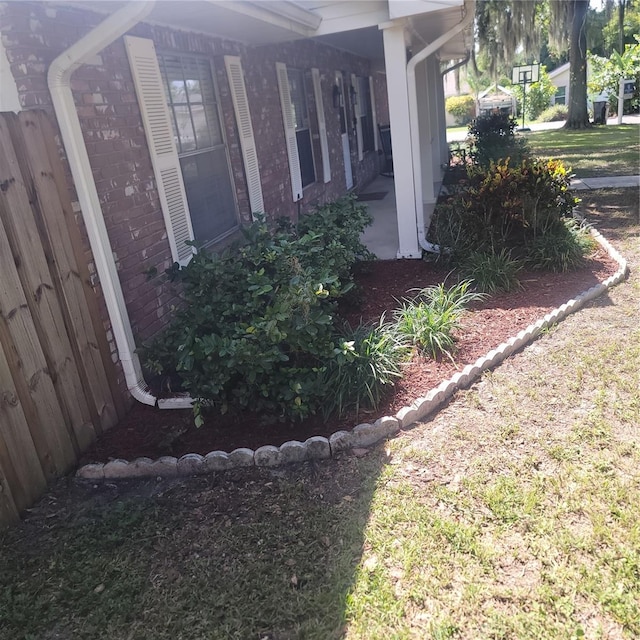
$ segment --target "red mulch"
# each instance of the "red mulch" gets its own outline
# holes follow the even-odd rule
[[[291,439],[303,441],[314,434],[327,436],[340,429],[347,429],[360,422],[370,422],[384,415],[392,415],[437,385],[563,303],[613,274],[618,266],[600,250],[579,270],[564,274],[521,272],[520,278],[523,290],[511,293],[495,295],[474,307],[465,317],[458,338],[454,364],[447,359],[437,362],[416,356],[407,366],[406,373],[376,413],[363,414],[325,423],[318,417],[297,424],[260,425],[260,416],[248,414],[233,418],[228,416],[208,416],[205,426],[195,429],[191,410],[161,410],[139,404],[135,405],[123,420],[100,438],[96,445],[83,456],[81,463],[104,462],[114,458],[132,459],[143,456],[155,458],[165,455],[181,456],[186,453],[199,453],[204,455],[213,450],[230,451],[238,447],[256,448],[266,444],[279,445]],[[440,283],[448,274],[439,267],[419,260],[371,262],[357,278],[363,293],[358,309],[343,310],[344,315],[350,322],[377,320],[384,311],[389,317],[398,300],[410,295],[409,290]]]

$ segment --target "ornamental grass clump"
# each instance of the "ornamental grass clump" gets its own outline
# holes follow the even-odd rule
[[[402,365],[411,354],[411,345],[393,324],[385,323],[384,317],[375,325],[361,324],[354,328],[346,324],[343,329],[342,338],[334,349],[335,357],[329,361],[324,373],[323,386],[327,392],[323,407],[325,419],[333,414],[342,416],[350,411],[375,410],[379,405],[384,395],[402,375]]]
[[[485,298],[484,294],[471,291],[472,282],[467,279],[449,288],[442,284],[420,290],[415,297],[404,299],[400,308],[393,313],[398,331],[402,334],[423,353],[434,359],[441,355],[446,355],[451,359],[455,344],[454,331],[459,328],[462,314],[470,303]]]
[[[203,423],[202,408],[213,407],[221,412],[249,410],[263,414],[265,421],[302,419],[319,411],[326,395],[325,370],[337,356],[336,349],[341,340],[336,327],[336,301],[353,287],[351,270],[356,261],[371,256],[358,238],[371,219],[364,206],[348,197],[303,217],[297,228],[287,223],[271,231],[263,220],[243,229],[244,241],[218,254],[199,251],[187,266],[172,272],[173,278],[182,284],[183,305],[175,311],[173,321],[166,331],[144,347],[143,354],[146,367],[161,375],[178,374],[184,389],[195,399],[196,423]]]
[[[511,254],[505,248],[498,252],[492,251],[485,252],[481,251],[474,251],[466,257],[460,267],[461,271],[465,278],[472,280],[476,289],[482,292],[488,293],[509,292],[519,289],[521,285],[517,277],[523,266],[521,262],[511,258]]]
[[[578,268],[584,264],[587,255],[596,249],[596,241],[590,233],[588,226],[572,218],[563,221],[546,230],[535,237],[527,249],[526,262],[530,268],[558,272],[565,272]]]

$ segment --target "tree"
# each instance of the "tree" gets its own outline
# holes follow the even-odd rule
[[[561,50],[568,46],[570,54],[570,98],[566,128],[579,129],[590,126],[587,109],[586,54],[586,25],[589,0],[548,0],[548,3],[529,0],[479,0],[477,4],[476,23],[476,32],[481,48],[486,48],[490,56],[490,68],[493,76],[507,64],[513,64],[516,52],[520,49],[525,57],[539,56],[539,23],[547,20],[551,44]]]
[[[560,49],[568,41],[570,69],[570,76],[568,114],[564,127],[568,129],[581,129],[590,127],[587,105],[587,20],[589,0],[551,0],[551,10],[550,33],[553,44]]]
[[[617,99],[621,80],[629,78],[640,80],[640,36],[636,35],[636,43],[632,45],[626,45],[623,55],[614,50],[609,58],[594,55],[590,55],[589,59],[591,63],[592,75],[589,85],[590,90],[596,93],[608,93],[612,102]]]

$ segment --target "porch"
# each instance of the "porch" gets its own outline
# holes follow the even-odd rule
[[[373,222],[363,233],[362,240],[366,247],[381,260],[394,260],[401,257],[399,250],[398,219],[397,212],[395,182],[393,177],[379,175],[374,181],[369,184],[360,196],[360,201],[367,206],[369,212],[373,217]],[[424,214],[425,220],[430,220],[436,203],[429,203],[424,205]],[[366,197],[372,195],[376,198]]]

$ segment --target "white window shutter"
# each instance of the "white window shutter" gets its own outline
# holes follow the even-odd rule
[[[356,98],[356,104],[354,108],[354,114],[356,118],[356,132],[358,155],[358,160],[362,161],[364,156],[363,147],[362,124],[362,98],[360,90],[360,85],[355,74],[351,74],[351,85],[355,92]]]
[[[374,87],[374,81],[373,76],[369,76],[369,86],[372,116],[373,137],[374,141],[374,148],[376,152],[379,150],[379,135],[377,123],[377,115],[375,98]]]
[[[249,104],[246,91],[240,57],[234,56],[225,56],[225,62],[235,113],[237,126],[239,134],[251,210],[252,214],[258,212],[264,212],[264,205],[260,173],[256,146],[251,119]]]
[[[312,77],[315,101],[318,120],[318,124],[323,170],[323,177],[324,183],[330,182],[331,178],[330,159],[329,154],[327,132],[324,110],[320,74],[319,69],[313,67],[312,72]]]
[[[166,226],[173,259],[183,265],[188,263],[195,249],[185,243],[194,239],[181,170],[161,75],[152,40],[129,36],[124,36],[125,43],[144,126]]]
[[[291,98],[286,65],[283,63],[276,63],[276,68],[281,104],[285,134],[286,144],[290,169],[292,188],[293,201],[295,202],[301,199],[303,194],[301,170],[296,137],[295,120]]]

